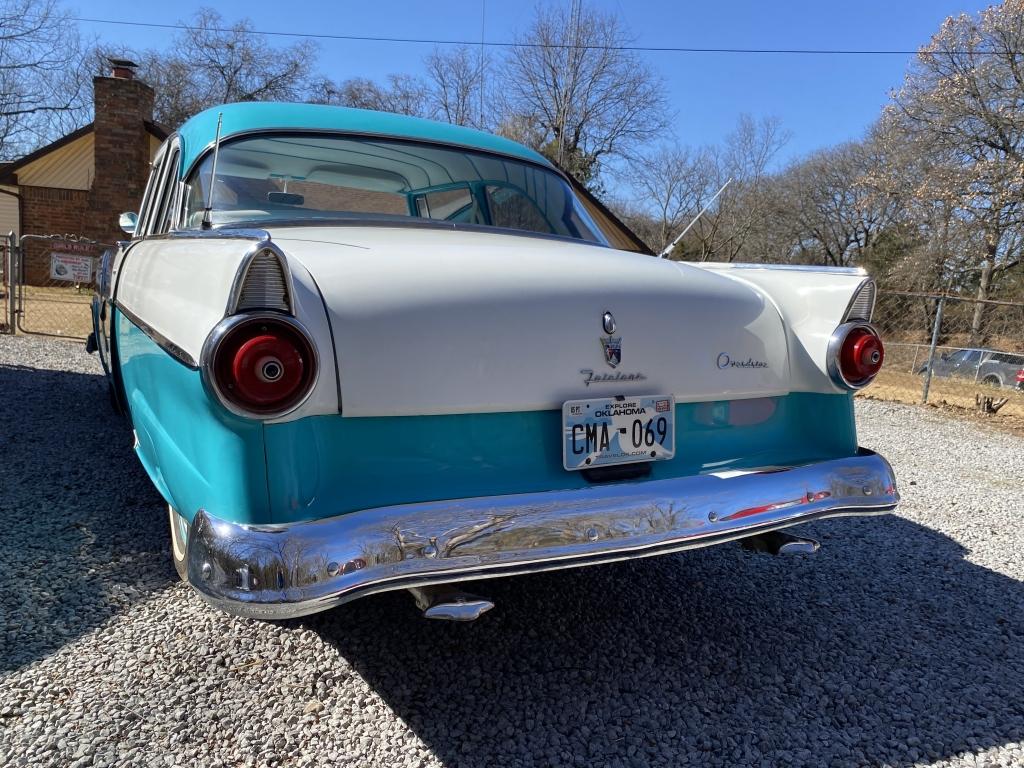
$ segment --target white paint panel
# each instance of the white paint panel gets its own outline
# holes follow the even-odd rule
[[[867,277],[866,273],[857,269],[832,269],[825,267],[814,269],[794,269],[784,266],[754,265],[698,264],[693,265],[721,274],[765,292],[777,306],[785,321],[789,337],[792,386],[794,391],[831,393],[848,391],[834,386],[827,372],[827,348],[830,337],[842,320],[844,314],[856,290]]]
[[[224,318],[232,284],[246,254],[255,244],[255,240],[233,239],[156,239],[136,242],[120,262],[115,276],[117,302],[198,361],[206,338],[219,321]],[[329,327],[321,298],[310,276],[300,263],[289,262],[292,271],[296,317],[309,333],[319,353],[320,363],[318,379],[313,391],[301,407],[279,421],[292,420],[315,414],[332,414],[338,412],[336,369]]]
[[[339,364],[343,410],[346,416],[371,416],[515,411],[560,408],[564,401],[577,398],[657,393],[674,394],[679,402],[779,395],[790,391],[786,336],[778,313],[761,292],[714,273],[644,256],[564,241],[499,233],[462,232],[421,228],[350,227],[278,228],[273,240],[313,274],[330,310]],[[614,369],[604,361],[601,318],[606,309],[615,315],[622,346],[622,362]],[[599,374],[643,374],[644,380],[585,385],[584,368]],[[721,368],[716,363],[723,352],[738,361],[762,361],[765,367]]]

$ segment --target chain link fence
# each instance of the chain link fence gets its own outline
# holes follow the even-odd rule
[[[84,340],[91,330],[91,299],[95,290],[98,268],[103,252],[112,246],[72,235],[29,235],[21,236],[16,261],[17,279],[14,294],[17,330],[24,333]]]
[[[908,402],[943,403],[990,413],[996,412],[1024,418],[1024,303],[979,300],[966,296],[928,294],[880,289],[873,321],[885,340],[886,364],[868,392],[871,396]]]
[[[15,320],[14,313],[14,304],[12,293],[13,256],[14,252],[13,244],[15,240],[12,232],[0,241],[0,333],[14,333]]]

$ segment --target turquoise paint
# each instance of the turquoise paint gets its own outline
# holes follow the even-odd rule
[[[587,487],[583,474],[563,470],[561,451],[561,411],[434,416],[359,418],[320,416],[267,426],[265,434],[274,522],[286,522],[330,516],[376,506],[422,501]],[[798,393],[777,399],[776,411],[765,422],[750,426],[729,426],[728,403],[677,404],[675,459],[652,464],[652,477],[658,479],[718,470],[796,464],[853,455],[857,447],[851,396]]]
[[[550,167],[550,163],[540,154],[516,142],[488,133],[456,125],[402,115],[335,106],[272,102],[252,102],[221,105],[204,111],[187,120],[178,131],[181,141],[180,175],[184,178],[202,152],[215,141],[218,116],[223,115],[221,135],[222,141],[238,134],[256,130],[317,130],[359,133],[449,144],[515,157]]]
[[[200,507],[224,519],[244,523],[279,523],[328,517],[370,507],[424,501],[587,487],[583,474],[561,467],[561,410],[438,416],[347,418],[337,415],[314,416],[276,425],[233,417],[206,394],[198,372],[174,360],[118,311],[113,324],[125,389],[138,442],[138,457],[163,497],[190,520]],[[685,403],[676,405],[676,454],[673,460],[653,463],[652,478],[658,479],[718,470],[798,464],[853,455],[857,449],[852,396],[796,393],[775,399],[775,411],[762,422],[746,426],[730,425],[730,403]]]
[[[199,372],[177,362],[119,312],[115,312],[114,328],[125,392],[138,442],[136,451],[144,467],[164,499],[191,520],[197,510],[203,508],[220,517],[240,522],[267,522],[270,517],[262,423],[233,417],[205,394]]]

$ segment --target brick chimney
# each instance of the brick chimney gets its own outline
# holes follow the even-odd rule
[[[95,173],[90,196],[90,237],[108,242],[125,238],[118,226],[118,215],[125,211],[138,211],[148,177],[150,161],[150,135],[144,124],[153,118],[154,90],[134,76],[135,63],[124,59],[108,59],[111,66],[110,77],[94,77],[94,149]]]

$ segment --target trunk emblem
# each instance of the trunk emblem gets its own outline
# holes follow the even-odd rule
[[[610,311],[605,311],[602,318],[602,321],[604,332],[610,335],[614,333],[616,329],[616,322],[613,315]]]
[[[599,338],[603,349],[606,363],[613,369],[617,367],[621,362],[621,337],[615,337],[609,336],[606,338]]]

